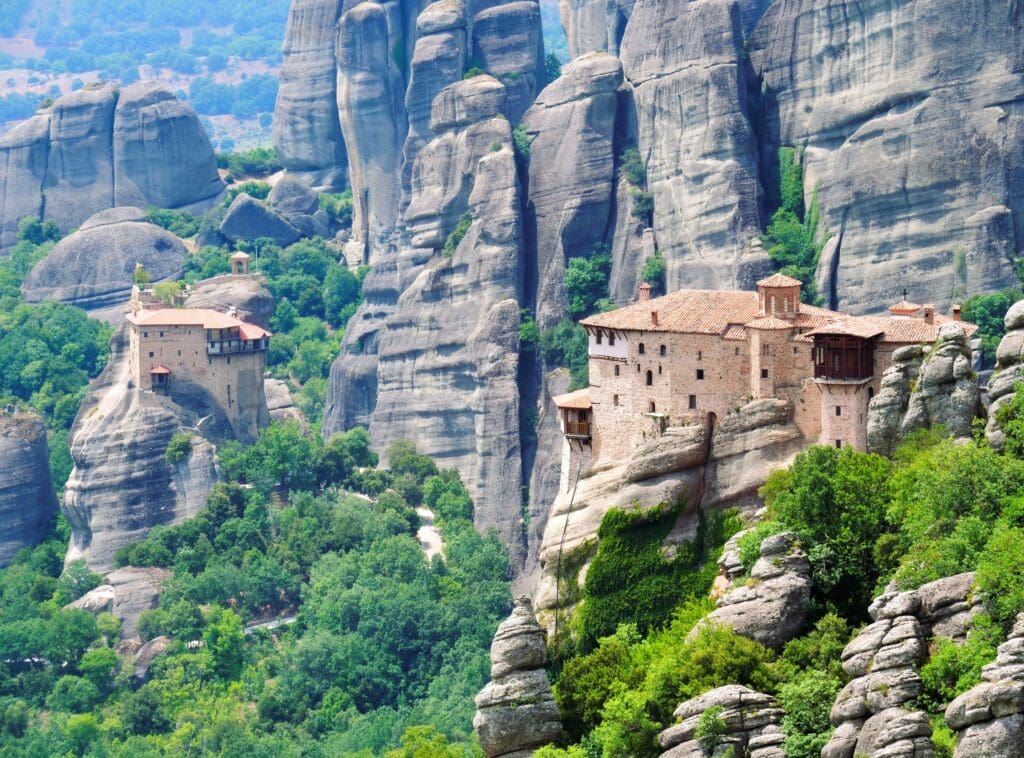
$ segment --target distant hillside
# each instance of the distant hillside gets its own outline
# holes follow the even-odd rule
[[[0,102],[0,123],[20,120],[32,114],[43,100],[77,89],[95,80],[117,81],[126,84],[145,78],[158,78],[182,92],[200,113],[217,149],[225,150],[268,142],[281,56],[281,48],[289,0],[167,0],[157,3],[140,0],[0,0],[0,68],[5,85]]]

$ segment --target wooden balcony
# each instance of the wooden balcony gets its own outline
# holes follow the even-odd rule
[[[570,438],[581,439],[591,439],[591,425],[589,421],[565,421],[565,435]]]

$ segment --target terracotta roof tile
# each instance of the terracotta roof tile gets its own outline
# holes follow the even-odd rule
[[[590,397],[589,387],[577,391],[552,398],[556,406],[563,409],[578,409],[583,410],[592,408]]]
[[[161,364],[159,364],[151,368],[149,373],[154,374],[170,374],[172,370]]]
[[[802,283],[796,279],[780,273],[776,273],[771,276],[757,282],[757,287],[781,288],[785,288],[797,286],[801,286]]]
[[[851,318],[844,320],[837,320],[818,327],[807,333],[803,336],[832,335],[841,335],[857,337],[863,339],[870,339],[881,334],[885,331],[875,323],[861,318]]]
[[[785,320],[772,316],[756,318],[745,325],[746,328],[762,330],[775,330],[791,329],[795,328],[794,322]]]
[[[256,339],[270,334],[256,325],[249,324],[236,317],[210,309],[176,308],[167,308],[156,310],[145,310],[128,316],[127,320],[137,325],[154,327],[165,326],[201,326],[207,329],[227,329],[235,327],[255,336],[242,337],[246,339]]]

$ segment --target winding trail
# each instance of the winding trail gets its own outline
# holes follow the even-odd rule
[[[421,525],[418,530],[416,536],[428,560],[432,560],[435,555],[439,555],[444,559],[444,545],[442,536],[435,524],[435,515],[430,509],[421,506],[414,509],[421,520]]]

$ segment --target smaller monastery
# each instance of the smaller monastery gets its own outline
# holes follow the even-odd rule
[[[893,305],[886,314],[858,317],[800,303],[801,282],[780,273],[758,282],[756,291],[682,290],[651,300],[649,285],[642,284],[638,303],[581,320],[588,334],[590,387],[553,399],[560,412],[563,435],[562,491],[574,485],[575,473],[592,464],[626,459],[635,449],[670,426],[702,424],[713,430],[717,419],[755,399],[778,398],[792,403],[795,423],[808,442],[867,449],[867,409],[896,350],[907,345],[934,343],[942,324],[961,319],[958,305],[950,316],[937,314],[934,306],[903,302]],[[963,323],[969,337],[978,327]]]
[[[212,309],[173,307],[158,302],[145,291],[135,291],[131,304],[131,311],[126,317],[129,335],[129,363],[134,386],[144,391],[181,396],[201,394],[221,411],[238,438],[246,441],[255,439],[258,429],[269,422],[263,384],[266,367],[266,354],[271,333],[261,327],[241,320],[232,309],[225,313]],[[238,254],[232,259],[233,275],[248,276],[248,255]]]

